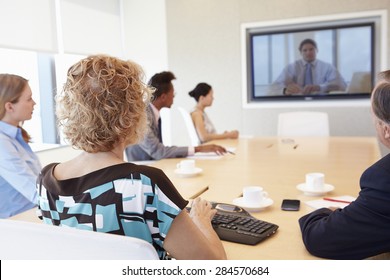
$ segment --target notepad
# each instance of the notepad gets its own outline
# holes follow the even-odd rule
[[[326,208],[330,207],[343,208],[350,204],[345,203],[330,201],[325,200],[322,198],[320,199],[313,200],[309,201],[306,201],[305,204],[313,208],[317,209],[325,207]],[[350,201],[351,202],[355,200],[357,198],[350,196],[347,195],[345,196],[330,197],[333,199],[346,201]]]

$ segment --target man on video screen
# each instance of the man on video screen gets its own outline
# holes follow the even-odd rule
[[[321,94],[328,93],[331,91],[345,91],[347,85],[337,69],[329,63],[316,59],[318,50],[316,42],[311,39],[304,39],[299,46],[299,50],[302,58],[286,66],[273,84],[282,90],[283,94],[288,95],[296,95]]]

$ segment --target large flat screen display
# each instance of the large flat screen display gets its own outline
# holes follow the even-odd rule
[[[248,99],[252,102],[274,100],[284,101],[295,100],[316,100],[362,98],[368,98],[373,88],[378,67],[379,52],[376,43],[376,21],[369,19],[347,21],[336,21],[331,23],[288,25],[270,27],[250,28],[246,30],[246,62]]]

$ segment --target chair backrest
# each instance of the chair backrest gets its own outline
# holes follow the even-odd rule
[[[42,166],[46,166],[48,164],[53,162],[53,158],[57,162],[63,162],[72,159],[77,156],[83,151],[81,150],[77,150],[73,148],[69,145],[62,145],[60,146],[44,150],[38,151],[36,153],[40,161]]]
[[[306,112],[292,112],[280,113],[278,119],[278,128],[277,132],[278,136],[284,137],[305,136],[329,136],[329,125],[328,114],[324,112]]]
[[[372,89],[371,76],[370,72],[354,72],[351,79],[346,91],[349,93],[370,93]]]
[[[188,135],[190,139],[192,147],[193,146],[198,146],[200,143],[199,137],[198,136],[194,125],[191,117],[188,111],[181,107],[178,107],[178,109],[182,115],[187,129]]]
[[[94,260],[99,259],[134,260],[159,259],[156,251],[152,245],[144,240],[136,238],[106,233],[95,232],[84,230],[56,226],[37,223],[12,220],[0,219],[0,259],[17,260],[21,259],[26,260],[46,259],[51,260]]]

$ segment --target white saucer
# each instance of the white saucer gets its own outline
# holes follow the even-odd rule
[[[196,166],[192,172],[184,172],[180,169],[177,169],[173,172],[176,174],[182,177],[192,177],[197,175],[201,173],[202,171],[202,169],[197,167]]]
[[[235,198],[232,203],[240,207],[241,207],[250,212],[255,212],[260,211],[265,208],[271,206],[274,202],[273,200],[269,198],[265,198],[259,205],[249,205],[244,202],[244,198],[242,197],[238,197],[240,198]]]
[[[324,187],[325,188],[316,190],[307,188],[305,183],[302,183],[297,185],[297,189],[303,192],[304,192],[305,195],[310,196],[319,196],[331,191],[334,190],[334,186],[329,184],[324,184]]]

